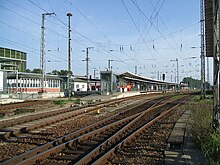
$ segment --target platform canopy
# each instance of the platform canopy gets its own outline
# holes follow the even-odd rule
[[[219,11],[218,13],[219,8],[218,1],[216,0],[204,0],[205,12],[205,31],[206,49],[206,56],[209,57],[214,57],[217,53],[217,43],[219,39],[219,23],[218,19]]]
[[[167,82],[158,80],[156,80],[142,76],[135,74],[131,72],[127,71],[127,72],[120,74],[118,76],[128,80],[131,80],[143,82],[147,82],[153,84],[163,84],[172,85],[176,85],[176,83]]]

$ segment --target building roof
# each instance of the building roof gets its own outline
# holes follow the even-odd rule
[[[30,73],[22,72],[18,72],[18,77],[21,78],[41,78],[42,76],[42,74]],[[46,79],[52,79],[61,80],[61,78],[59,76],[55,75],[46,74],[45,77],[46,75]],[[16,76],[16,72],[14,71],[9,72],[7,74],[8,78],[15,78]]]
[[[213,23],[213,6],[212,1],[214,0],[205,0],[205,29],[206,45],[206,55],[212,57],[213,57],[214,51],[213,51],[214,49],[213,44],[214,46],[213,33],[214,35],[213,30],[214,30]]]
[[[133,80],[143,82],[148,82],[158,84],[162,84],[175,85],[176,83],[167,82],[158,80],[156,80],[142,76],[135,74],[131,72],[127,71],[127,72],[120,74],[119,73],[119,77],[122,77],[129,80]]]

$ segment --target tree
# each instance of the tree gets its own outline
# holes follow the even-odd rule
[[[189,88],[194,88],[198,89],[201,88],[201,80],[194,79],[191,77],[185,77],[187,78],[183,78],[182,83],[188,84]]]
[[[30,69],[26,69],[27,74],[28,73],[31,73],[31,70]]]
[[[39,74],[42,73],[42,70],[38,68],[36,68],[34,69],[30,72],[35,73]]]
[[[59,70],[54,70],[50,73],[46,73],[49,74],[61,76],[67,76],[68,74],[68,70],[63,70],[57,71]],[[42,70],[38,68],[36,68],[32,70],[28,69],[26,69],[26,72],[29,73],[34,73],[41,74],[42,72]],[[72,71],[70,71],[70,75],[72,75]]]
[[[66,76],[68,75],[68,71],[67,70],[63,70],[57,71],[58,70],[54,70],[51,72],[53,75]],[[72,75],[72,71],[70,71],[70,75]]]

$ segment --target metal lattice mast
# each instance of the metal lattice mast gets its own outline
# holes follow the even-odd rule
[[[90,61],[89,56],[89,49],[93,49],[93,47],[87,47],[86,50],[86,59],[85,57],[86,65],[86,71],[87,85],[87,91],[89,91],[89,59]]]
[[[205,98],[205,50],[204,52],[205,48],[204,43],[205,43],[204,34],[204,3],[203,1],[205,0],[200,0],[200,26],[201,30],[200,28],[201,32],[201,97],[204,98]]]
[[[41,82],[41,92],[44,92],[45,84],[45,74],[46,70],[45,61],[45,54],[46,56],[45,49],[45,29],[46,31],[45,25],[45,21],[46,17],[44,16],[49,15],[56,14],[54,13],[45,13],[43,14],[42,15],[42,19],[41,34],[41,47],[40,54],[41,52],[40,57],[40,68],[42,73]]]

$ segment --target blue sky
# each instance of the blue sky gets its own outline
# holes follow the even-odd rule
[[[67,69],[67,18],[66,14],[70,12],[74,15],[71,18],[71,26],[72,30],[71,35],[71,62],[72,70],[75,75],[85,75],[86,71],[86,63],[81,60],[85,59],[85,51],[86,47],[95,47],[89,53],[90,60],[89,67],[90,74],[93,75],[93,70],[106,70],[109,59],[114,60],[111,62],[114,72],[121,73],[127,71],[133,72],[136,64],[138,67],[138,74],[157,79],[159,74],[166,73],[166,81],[174,81],[176,70],[176,62],[169,61],[178,58],[180,77],[181,81],[183,77],[190,76],[200,79],[200,35],[200,26],[199,22],[200,12],[200,0],[99,0],[0,0],[0,13],[1,17],[0,22],[0,46],[23,51],[28,54],[28,62],[27,67],[31,69],[40,68],[40,53],[41,31],[42,14],[48,12],[55,12],[56,15],[46,17],[46,60],[51,62],[46,63],[47,72],[54,70]],[[192,50],[191,46],[198,47]]]

